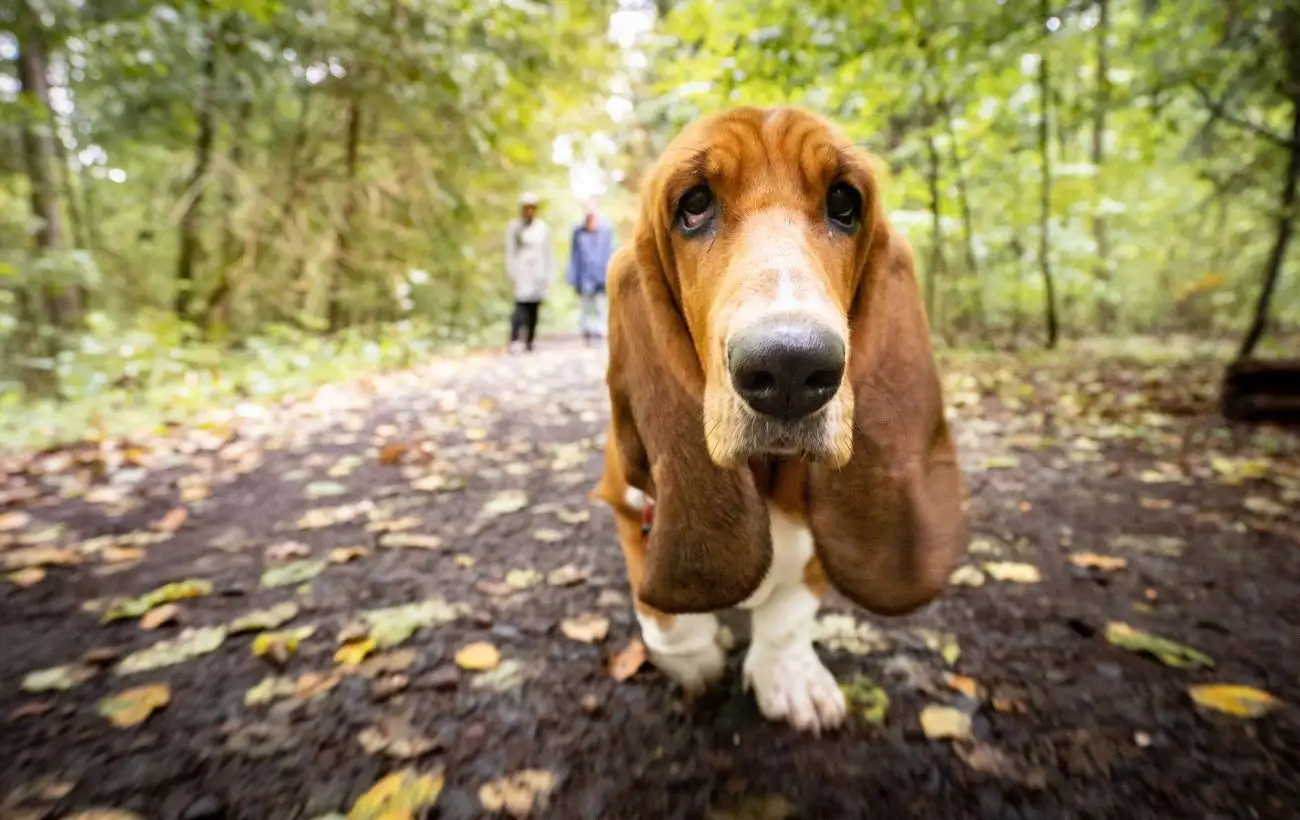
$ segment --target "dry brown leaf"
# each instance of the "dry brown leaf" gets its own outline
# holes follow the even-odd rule
[[[575,617],[564,619],[561,623],[561,630],[565,636],[573,640],[586,643],[593,643],[601,641],[607,636],[609,627],[609,620],[601,615],[593,613],[586,613]]]
[[[14,549],[3,553],[4,567],[8,570],[18,570],[49,566],[69,566],[81,563],[81,555],[73,549],[41,546]]]
[[[465,646],[456,653],[455,660],[456,664],[463,669],[474,671],[486,671],[494,668],[500,663],[500,651],[493,645],[486,642],[476,642]]]
[[[1127,567],[1127,559],[1120,557],[1102,555],[1091,553],[1076,553],[1069,556],[1070,562],[1078,567],[1088,569],[1095,569],[1103,571],[1113,571]]]
[[[1173,504],[1171,500],[1143,496],[1140,499],[1140,504],[1144,509],[1161,510],[1166,510],[1172,508]]]
[[[336,547],[331,549],[329,553],[329,559],[331,563],[339,564],[343,564],[366,557],[370,552],[368,548],[360,546],[351,546],[347,547]]]
[[[161,532],[168,533],[175,533],[184,524],[188,517],[190,511],[185,507],[176,507],[171,510],[154,524],[154,528]]]
[[[16,510],[0,514],[0,532],[11,532],[23,529],[31,523],[31,517],[29,513]]]
[[[269,545],[264,552],[265,558],[268,563],[283,563],[296,558],[304,558],[310,556],[312,551],[309,546],[301,542],[293,540],[284,540]]]
[[[46,571],[40,567],[30,567],[9,573],[6,577],[9,582],[20,588],[29,588],[41,582],[46,576]]]
[[[100,701],[97,708],[98,713],[119,728],[129,728],[144,722],[155,710],[169,704],[171,697],[170,689],[166,683],[140,686],[117,693]]]
[[[126,547],[114,545],[110,545],[102,550],[100,554],[101,558],[107,563],[114,564],[138,561],[144,558],[146,554],[145,550],[137,547]]]
[[[127,811],[103,808],[93,808],[88,810],[65,816],[60,820],[145,820],[140,815]]]
[[[974,679],[966,676],[945,672],[944,676],[945,682],[950,688],[972,699],[977,699],[979,691],[979,685]]]
[[[401,548],[435,550],[440,549],[443,544],[443,539],[436,535],[405,532],[390,532],[380,538],[380,546],[388,548]]]
[[[153,630],[169,623],[175,622],[180,612],[180,607],[174,603],[169,603],[146,612],[140,619],[139,624],[143,630]]]
[[[487,812],[505,812],[515,818],[526,818],[536,809],[544,809],[555,786],[555,776],[546,770],[525,769],[484,784],[479,791],[480,802]]]
[[[609,664],[609,673],[616,681],[623,682],[634,676],[637,672],[648,660],[647,650],[643,642],[639,639],[634,638],[621,650],[612,657]]]
[[[337,672],[328,673],[307,673],[300,676],[294,683],[294,696],[299,699],[304,700],[310,699],[326,693],[339,683],[340,678]]]
[[[378,460],[381,464],[388,465],[394,465],[399,463],[409,450],[409,445],[402,443],[388,443],[379,452]]]

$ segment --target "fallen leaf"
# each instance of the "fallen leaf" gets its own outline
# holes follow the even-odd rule
[[[311,547],[301,542],[293,540],[284,540],[272,544],[265,548],[264,554],[266,561],[270,563],[283,563],[295,558],[303,558],[311,555]]]
[[[158,683],[132,688],[102,699],[98,704],[97,712],[119,728],[129,728],[144,722],[155,710],[170,704],[171,693],[167,683]]]
[[[465,569],[471,568],[476,565],[476,560],[473,556],[466,554],[457,554],[453,560],[455,565],[460,568]]]
[[[420,757],[436,749],[438,743],[422,734],[402,718],[388,717],[375,726],[366,727],[358,734],[358,741],[366,752],[371,755],[382,753],[400,760],[408,760]]]
[[[180,663],[216,650],[226,638],[226,628],[222,626],[187,629],[172,639],[161,641],[147,648],[126,656],[115,668],[115,674],[124,675],[153,670]]]
[[[167,584],[136,598],[115,599],[101,617],[100,622],[104,624],[123,619],[137,618],[162,605],[211,594],[214,588],[210,581],[199,579],[188,579]]]
[[[555,512],[558,519],[564,523],[569,524],[576,524],[586,522],[590,520],[590,511],[584,510],[571,511],[566,509],[560,509]]]
[[[1166,499],[1155,498],[1144,496],[1140,498],[1140,506],[1146,509],[1157,510],[1164,510],[1171,509],[1173,505],[1172,500]]]
[[[345,667],[354,667],[358,665],[377,647],[374,638],[366,637],[366,638],[346,643],[337,650],[334,656],[334,661]]]
[[[534,531],[533,536],[535,540],[545,543],[554,543],[563,540],[565,536],[564,533],[554,529],[542,528]]]
[[[603,616],[593,613],[587,613],[574,617],[564,619],[561,623],[561,631],[567,637],[573,640],[586,643],[593,643],[601,641],[607,636],[609,628],[609,620]]]
[[[294,681],[284,677],[271,675],[266,677],[260,682],[245,693],[244,700],[245,705],[250,707],[267,704],[278,698],[293,696],[296,689]]]
[[[279,665],[285,664],[290,656],[296,651],[300,643],[313,635],[316,629],[315,625],[306,625],[294,629],[278,631],[268,631],[258,634],[254,639],[251,645],[251,650],[254,656],[265,658]]]
[[[41,582],[45,578],[47,573],[43,568],[37,567],[29,567],[29,568],[18,570],[7,574],[6,579],[15,586],[24,589],[29,588]]]
[[[865,676],[858,675],[840,684],[848,709],[858,714],[868,723],[882,724],[888,712],[890,700],[887,692]]]
[[[381,537],[380,546],[390,548],[405,548],[435,550],[441,548],[443,544],[443,539],[436,535],[400,532],[391,532]]]
[[[229,634],[236,634],[253,631],[273,630],[288,622],[299,614],[299,605],[291,601],[285,601],[274,605],[268,609],[251,611],[231,621],[228,627]]]
[[[1185,540],[1176,536],[1146,535],[1130,534],[1121,534],[1112,536],[1107,540],[1111,551],[1132,551],[1141,553],[1158,555],[1164,557],[1175,558],[1181,556],[1185,548]]]
[[[337,564],[343,564],[366,557],[370,552],[368,548],[360,546],[351,546],[349,547],[336,547],[331,549],[329,553],[329,562]]]
[[[80,564],[82,560],[80,553],[71,549],[40,546],[12,549],[3,553],[4,568],[8,570],[20,570],[51,566],[69,566]]]
[[[60,820],[145,820],[142,816],[128,811],[104,808],[93,808],[88,810],[65,816]]]
[[[365,625],[378,648],[385,649],[394,647],[406,640],[420,628],[448,623],[466,615],[470,612],[470,607],[463,603],[451,604],[440,598],[432,598],[421,602],[401,605],[362,612],[357,616]]]
[[[960,693],[973,700],[978,699],[979,693],[979,684],[972,678],[952,673],[945,673],[944,678],[945,683],[952,689]]]
[[[1260,496],[1246,497],[1242,506],[1249,511],[1265,517],[1282,517],[1289,511],[1287,507],[1271,499]]]
[[[396,650],[372,654],[358,665],[356,672],[363,677],[372,678],[387,674],[392,674],[404,672],[412,666],[417,658],[416,651],[409,650]]]
[[[305,673],[296,680],[294,686],[294,696],[301,700],[308,700],[319,696],[333,689],[339,683],[340,678],[337,672],[328,673]]]
[[[531,670],[521,661],[517,659],[505,659],[494,669],[474,675],[470,683],[471,688],[478,689],[485,689],[499,693],[503,693],[518,687],[531,676],[540,673],[538,669]]]
[[[149,611],[140,618],[139,625],[143,630],[153,630],[169,623],[175,622],[180,612],[179,606],[173,603],[169,603]]]
[[[106,562],[112,564],[124,563],[138,561],[145,557],[146,553],[143,549],[135,547],[127,547],[112,545],[103,549],[100,553],[100,557]]]
[[[1244,685],[1234,684],[1204,684],[1189,686],[1189,695],[1197,705],[1242,718],[1258,718],[1280,707],[1282,703],[1267,692]]]
[[[369,500],[364,500],[359,502],[337,506],[311,509],[302,515],[296,523],[296,528],[302,530],[321,529],[352,521],[372,511],[375,505]]]
[[[403,532],[424,526],[424,519],[414,516],[408,516],[396,519],[381,519],[370,522],[367,526],[367,531],[381,533]]]
[[[1166,665],[1176,668],[1212,667],[1214,663],[1210,657],[1190,647],[1135,629],[1123,622],[1109,622],[1106,627],[1106,638],[1108,642],[1117,647],[1134,652],[1151,654]]]
[[[1113,571],[1127,567],[1127,560],[1121,557],[1108,556],[1089,553],[1076,553],[1069,556],[1070,562],[1078,567],[1088,569],[1097,569],[1103,571]]]
[[[346,815],[346,820],[416,820],[435,805],[444,785],[444,778],[441,773],[421,774],[410,768],[386,775],[357,800]]]
[[[970,739],[972,722],[969,715],[955,708],[931,704],[926,706],[920,713],[920,723],[926,737],[933,740],[952,739]]]
[[[983,566],[984,571],[991,577],[998,581],[1026,584],[1037,583],[1041,581],[1041,576],[1037,567],[1029,564],[1014,562],[986,562]]]
[[[50,691],[66,691],[94,677],[97,672],[93,667],[77,664],[68,664],[32,672],[26,675],[21,684],[21,689],[26,692],[35,693]]]
[[[508,571],[503,582],[511,588],[517,590],[524,590],[537,585],[544,580],[544,576],[536,570],[530,569],[513,569]]]
[[[188,518],[189,512],[186,507],[175,507],[167,513],[154,524],[154,528],[160,532],[169,533],[176,533]]]
[[[261,585],[265,588],[275,588],[306,583],[321,574],[329,563],[324,560],[298,560],[271,567],[264,572],[261,577]]]
[[[315,481],[306,485],[304,492],[306,499],[313,500],[345,494],[348,490],[344,485],[334,481]]]
[[[986,579],[984,573],[977,567],[970,565],[962,565],[955,569],[950,576],[949,583],[955,585],[973,587],[979,587],[983,585]]]
[[[29,513],[18,510],[0,513],[0,532],[12,532],[26,528],[31,523],[32,519]]]
[[[389,443],[380,449],[378,459],[381,464],[388,465],[393,465],[399,463],[408,451],[409,445],[402,443]]]
[[[642,641],[634,638],[621,650],[610,659],[608,669],[611,676],[616,681],[623,682],[633,677],[636,673],[648,660],[646,647]]]
[[[460,668],[472,671],[486,671],[497,667],[500,661],[500,652],[494,645],[484,642],[476,642],[465,646],[456,653],[455,662]]]
[[[1019,458],[1013,455],[1000,455],[998,456],[991,456],[985,459],[984,466],[986,470],[1009,469],[1014,469],[1019,467],[1020,462]]]
[[[719,807],[710,808],[703,820],[786,820],[797,815],[796,806],[782,794],[766,794],[764,795],[746,795],[729,800]]]
[[[481,804],[486,811],[495,813],[504,811],[514,818],[526,818],[536,809],[545,809],[555,785],[555,776],[546,770],[524,769],[487,783],[480,787],[478,795]]]
[[[564,587],[576,585],[584,581],[588,576],[587,572],[573,564],[567,564],[547,573],[546,581],[550,586]]]
[[[496,494],[482,509],[481,515],[486,518],[496,517],[517,512],[527,506],[528,500],[526,493],[521,490],[506,490]]]

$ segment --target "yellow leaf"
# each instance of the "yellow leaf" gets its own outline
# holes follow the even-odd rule
[[[346,820],[414,820],[436,804],[444,785],[444,777],[441,773],[419,774],[411,769],[404,769],[388,775],[379,781],[357,800],[346,816]]]
[[[920,715],[920,722],[924,733],[928,739],[965,739],[971,737],[971,716],[952,707],[933,705],[925,706]]]
[[[978,695],[979,684],[972,678],[952,673],[945,673],[945,682],[949,687],[971,699],[976,699]]]
[[[1190,647],[1135,629],[1123,622],[1109,622],[1106,627],[1106,640],[1113,645],[1128,651],[1151,654],[1163,663],[1174,668],[1192,668],[1200,666],[1212,667],[1215,663],[1210,657]]]
[[[1243,685],[1235,684],[1205,684],[1189,686],[1189,693],[1192,699],[1197,705],[1241,718],[1255,718],[1265,715],[1283,704],[1267,692]]]
[[[170,690],[167,684],[161,683],[136,687],[103,699],[98,704],[98,713],[109,720],[115,727],[128,728],[143,723],[155,710],[170,704]]]
[[[336,662],[346,667],[352,667],[361,663],[376,647],[376,642],[371,636],[366,638],[346,643],[336,651],[334,658]]]
[[[1014,562],[986,562],[983,567],[985,572],[994,579],[1000,581],[1026,584],[1037,583],[1041,581],[1041,576],[1038,568],[1030,564]]]
[[[337,547],[330,550],[329,559],[332,563],[339,564],[347,563],[365,557],[369,554],[369,550],[365,547],[359,546],[352,546],[348,547]]]
[[[495,668],[500,663],[500,654],[498,649],[492,644],[485,642],[478,642],[467,645],[457,652],[455,658],[456,664],[463,669],[474,671],[483,671]]]
[[[1069,556],[1070,562],[1078,567],[1096,569],[1104,571],[1111,571],[1121,569],[1127,566],[1127,560],[1121,557],[1108,556],[1090,553],[1076,553]]]
[[[8,574],[6,577],[9,582],[20,588],[28,588],[41,582],[46,576],[46,572],[43,568],[37,567],[29,567]]]
[[[889,710],[890,700],[887,692],[865,676],[859,675],[840,685],[849,709],[861,715],[867,723],[882,724]]]

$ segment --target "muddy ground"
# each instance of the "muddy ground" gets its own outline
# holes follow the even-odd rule
[[[841,681],[888,693],[887,713],[873,722],[860,702],[847,729],[815,739],[764,721],[738,683],[745,631],[740,619],[726,688],[690,706],[652,666],[617,681],[608,663],[636,637],[610,514],[585,498],[597,475],[604,424],[603,351],[552,341],[528,357],[475,356],[322,390],[314,399],[233,412],[202,427],[7,459],[0,485],[0,551],[9,581],[0,585],[0,818],[58,818],[107,807],[153,820],[285,820],[341,816],[384,775],[406,767],[446,778],[431,817],[485,818],[481,787],[521,769],[546,773],[523,790],[536,818],[1300,818],[1300,445],[1294,432],[1227,428],[1213,414],[1214,367],[1076,357],[1024,365],[1005,358],[947,357],[947,393],[973,495],[970,565],[938,603],[907,619],[876,619],[832,599],[823,612],[853,615],[861,626],[830,618],[819,651]],[[365,644],[358,613],[431,600],[441,609],[406,637],[349,668],[334,657],[342,638]],[[112,601],[189,579],[212,585],[164,610],[168,622],[146,630],[137,616],[101,623]],[[206,630],[291,600],[299,606],[282,631],[315,624],[313,634],[256,657],[257,631]],[[1268,692],[1283,704],[1252,719],[1194,705],[1189,685],[1239,682]],[[1106,640],[1113,621],[1199,649],[1214,665],[1172,666]],[[133,726],[116,726],[100,712],[101,699],[144,684],[165,684],[169,701]],[[191,658],[124,675],[116,664],[162,640],[193,646],[196,635],[220,639]],[[917,716],[936,703],[972,716],[970,738],[927,739]],[[460,669],[455,653],[474,642],[492,643],[502,658],[495,670]],[[561,621],[583,615],[609,633],[591,643],[565,636]],[[288,566],[293,583],[266,587],[263,572]],[[270,676],[278,692],[250,705],[247,694]]]

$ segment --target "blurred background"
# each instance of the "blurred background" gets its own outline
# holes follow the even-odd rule
[[[10,0],[0,19],[0,437],[33,442],[66,429],[199,406],[229,395],[263,395],[357,371],[403,365],[438,349],[503,344],[511,299],[503,262],[503,236],[522,190],[539,194],[561,273],[585,203],[595,201],[622,243],[630,234],[638,176],[683,123],[731,104],[799,104],[833,117],[885,161],[889,210],[914,242],[935,334],[948,346],[1007,348],[1196,341],[1230,358],[1265,314],[1273,318],[1261,350],[1283,350],[1300,328],[1300,287],[1284,235],[1293,219],[1300,89],[1295,10],[1252,0],[1086,0],[1082,2],[834,2],[431,0],[195,0]],[[577,299],[557,286],[542,314],[543,330],[572,332]]]

